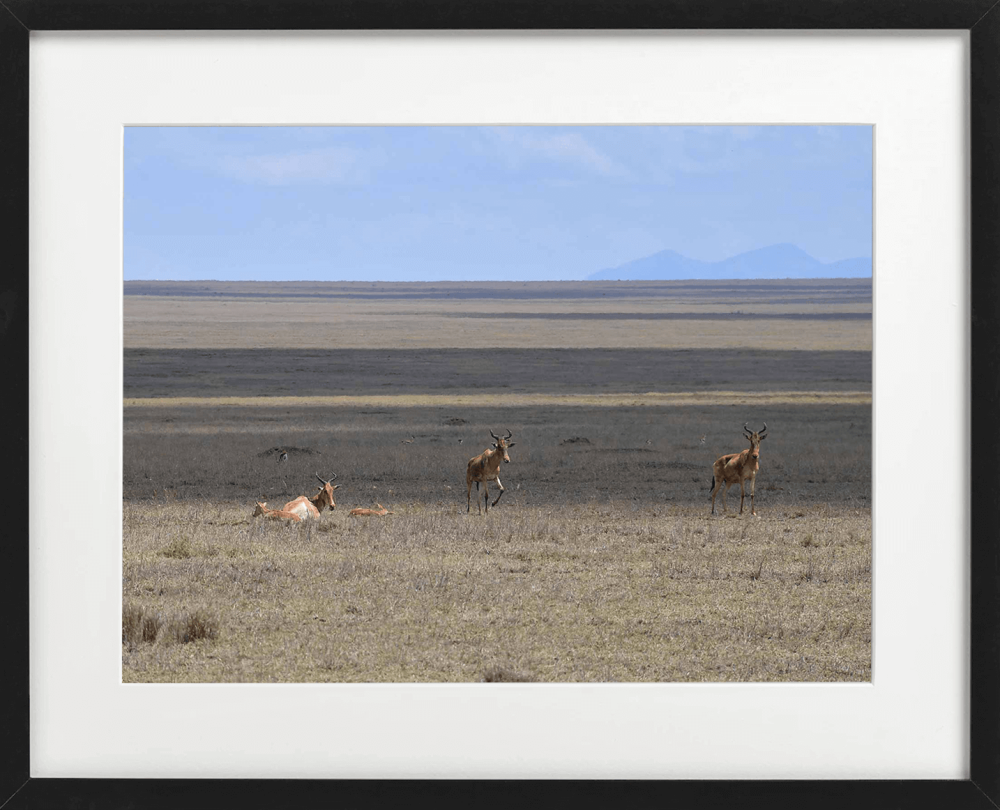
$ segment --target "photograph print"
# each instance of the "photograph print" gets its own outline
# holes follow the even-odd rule
[[[131,683],[698,682],[866,682],[871,680],[872,562],[873,131],[870,126],[319,126],[315,127],[126,127],[124,141],[124,325],[122,591],[122,681]]]

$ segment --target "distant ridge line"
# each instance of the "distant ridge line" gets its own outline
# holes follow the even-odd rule
[[[828,263],[822,263],[797,246],[787,243],[781,243],[741,253],[718,262],[706,262],[689,258],[672,250],[665,250],[589,275],[588,280],[680,281],[751,280],[863,279],[872,277],[872,257],[855,257]]]
[[[551,299],[581,298],[596,299],[632,298],[645,295],[667,296],[703,295],[707,287],[716,293],[737,293],[741,296],[759,296],[768,298],[781,292],[794,292],[804,296],[837,292],[851,297],[860,296],[868,300],[871,295],[871,277],[852,279],[827,278],[780,280],[734,280],[724,279],[702,280],[591,280],[420,282],[405,281],[369,282],[323,280],[279,281],[245,280],[124,280],[124,296],[148,296],[249,299],[340,299],[344,300],[387,299],[428,299],[453,300],[478,298]]]

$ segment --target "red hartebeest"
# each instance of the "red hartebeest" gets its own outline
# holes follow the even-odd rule
[[[393,512],[386,509],[380,503],[376,503],[379,509],[375,510],[368,508],[358,508],[352,509],[349,513],[350,516],[383,516],[389,514],[393,514]]]
[[[475,481],[477,488],[477,507],[482,515],[483,507],[479,501],[478,491],[481,482],[485,496],[485,506],[487,514],[490,505],[487,482],[495,480],[500,491],[492,506],[496,506],[505,490],[498,476],[500,462],[509,463],[508,449],[516,444],[508,441],[513,435],[507,428],[507,435],[503,437],[498,437],[490,431],[491,436],[496,440],[491,449],[487,449],[481,454],[469,460],[467,468],[467,513],[471,511],[471,485]]]
[[[285,504],[283,510],[296,513],[302,518],[318,519],[323,509],[328,508],[334,510],[336,506],[333,493],[342,485],[332,485],[331,482],[336,478],[336,474],[329,480],[322,479],[318,474],[314,474],[322,484],[315,496],[311,497],[301,496]]]
[[[303,519],[297,514],[289,511],[272,509],[267,508],[266,502],[255,502],[256,506],[253,517],[261,515],[265,516],[266,518],[287,520],[294,522],[299,522]]]
[[[743,511],[745,494],[744,481],[750,479],[751,515],[756,515],[754,504],[754,490],[756,473],[759,469],[759,443],[766,438],[766,422],[761,432],[752,432],[744,424],[744,437],[750,441],[750,447],[742,452],[722,456],[713,464],[712,497],[712,514],[715,514],[715,506],[716,496],[720,488],[725,485],[722,495],[723,512],[727,510],[726,495],[730,486],[739,482],[741,489],[740,515]]]

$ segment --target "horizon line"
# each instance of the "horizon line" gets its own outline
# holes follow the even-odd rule
[[[576,279],[445,279],[423,280],[343,279],[315,278],[289,279],[215,279],[211,278],[195,279],[123,279],[123,282],[170,282],[193,283],[209,282],[224,283],[312,283],[316,282],[374,284],[435,284],[458,283],[498,284],[565,283],[575,283],[664,282],[668,283],[689,282],[758,282],[799,281],[803,282],[840,280],[847,281],[863,281],[874,276],[812,276],[810,277],[763,277],[741,278],[696,278],[674,279],[595,279],[587,277]]]

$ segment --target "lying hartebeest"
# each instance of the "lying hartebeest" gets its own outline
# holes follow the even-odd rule
[[[754,504],[754,495],[755,477],[759,467],[759,443],[766,438],[766,422],[764,426],[761,432],[752,432],[744,424],[744,434],[751,444],[749,448],[739,453],[721,456],[713,465],[712,495],[712,514],[715,514],[715,502],[718,491],[725,484],[722,499],[723,511],[726,512],[726,495],[730,486],[739,482],[741,489],[740,515],[743,511],[745,494],[744,485],[745,480],[750,479],[751,515],[756,515]]]
[[[329,480],[322,479],[318,474],[314,474],[322,484],[316,495],[312,497],[301,496],[284,505],[283,510],[296,513],[302,518],[318,519],[324,508],[336,509],[333,492],[342,485],[332,485],[331,482],[336,478],[336,474]]]
[[[505,490],[498,476],[498,470],[501,461],[509,464],[508,448],[513,447],[515,443],[507,441],[513,436],[508,428],[506,437],[498,437],[490,431],[491,436],[496,440],[491,449],[487,449],[481,454],[469,460],[467,468],[467,513],[471,511],[471,491],[472,483],[476,482],[477,492],[477,507],[481,515],[484,509],[479,500],[479,486],[481,482],[485,496],[485,506],[487,514],[490,505],[487,482],[495,480],[500,491],[492,506],[496,506]]]
[[[393,512],[386,509],[380,503],[376,503],[379,509],[375,510],[368,508],[358,508],[352,509],[349,513],[350,516],[383,516],[389,514],[393,514]]]
[[[289,511],[272,509],[267,508],[266,502],[255,502],[256,507],[253,513],[253,518],[262,515],[268,518],[286,520],[294,522],[299,522],[303,519],[297,514]]]

